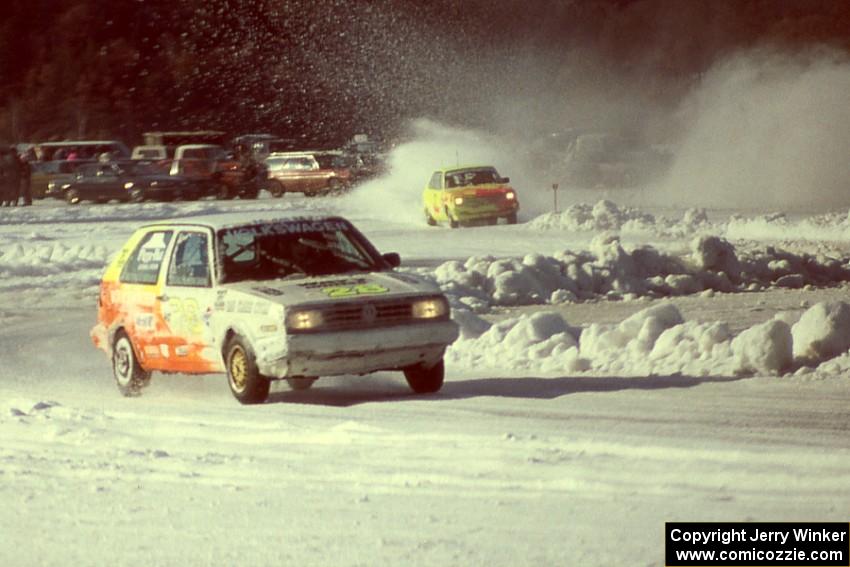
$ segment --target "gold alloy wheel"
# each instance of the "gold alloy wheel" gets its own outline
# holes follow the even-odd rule
[[[129,351],[127,349],[128,345],[124,342],[120,340],[114,350],[113,358],[116,375],[121,385],[125,385],[130,382],[131,366],[131,359]]]
[[[231,379],[235,389],[240,392],[244,390],[247,384],[248,379],[247,362],[247,357],[245,351],[240,347],[236,347],[231,354],[230,363],[230,371]]]

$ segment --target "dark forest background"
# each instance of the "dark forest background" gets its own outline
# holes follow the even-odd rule
[[[540,54],[557,63],[566,54],[586,53],[609,71],[634,81],[653,81],[666,96],[673,97],[720,58],[734,51],[764,44],[790,49],[822,45],[850,52],[850,2],[842,0],[425,0],[421,1],[375,0],[5,0],[0,7],[0,140],[15,142],[70,138],[117,138],[136,144],[142,131],[161,129],[221,129],[233,134],[260,132],[334,143],[360,131],[390,137],[410,118],[425,116],[469,126],[487,123],[486,106],[476,104],[482,92],[512,82],[512,70],[527,64]]]

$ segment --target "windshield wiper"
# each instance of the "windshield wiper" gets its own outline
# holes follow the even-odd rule
[[[350,263],[358,265],[347,269],[340,273],[356,270],[361,271],[371,271],[371,265],[361,256],[352,254],[343,250],[338,247],[332,247],[327,244],[304,238],[299,238],[298,242],[303,245],[317,250],[329,252],[338,258]]]

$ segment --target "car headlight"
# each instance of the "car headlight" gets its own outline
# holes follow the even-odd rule
[[[124,183],[124,188],[128,190],[133,188],[134,187],[134,183],[130,181]]]
[[[287,329],[291,331],[302,331],[313,330],[319,327],[323,324],[323,316],[321,311],[316,309],[309,309],[297,310],[297,309],[288,313],[286,320]]]
[[[455,197],[454,200],[454,204],[457,205],[462,205],[464,201],[463,197]]]
[[[512,191],[510,191],[506,193],[505,198],[508,200],[515,200],[516,198],[516,196],[514,192]]]
[[[443,297],[434,297],[415,301],[412,305],[412,316],[417,319],[434,319],[446,317],[450,309],[447,302]]]

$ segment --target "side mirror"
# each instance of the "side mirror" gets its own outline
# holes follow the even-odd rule
[[[506,184],[510,182],[510,178],[508,177],[503,177],[499,179],[499,183]]]
[[[400,254],[392,252],[394,253],[387,253],[382,255],[382,258],[393,268],[400,266],[401,262]]]

